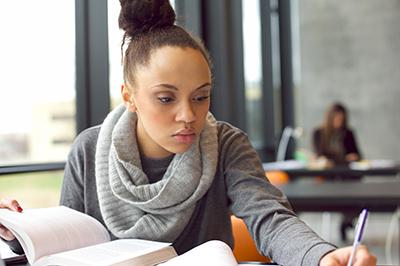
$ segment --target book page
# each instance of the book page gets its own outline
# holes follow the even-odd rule
[[[87,215],[63,206],[46,208],[36,209],[25,209],[22,213],[14,212],[4,209],[0,209],[0,222],[14,232],[21,244],[27,256],[28,261],[31,263],[43,256],[64,251],[105,242],[110,240],[109,234],[102,224],[93,218]]]
[[[40,260],[35,265],[61,265],[65,266],[88,265],[116,265],[120,266],[125,265],[154,265],[168,260],[178,255],[170,244],[170,243],[157,242],[145,240],[131,239],[121,239],[104,243],[52,255],[46,258]]]
[[[238,265],[230,247],[225,243],[221,241],[217,240],[211,240],[190,250],[183,254],[168,261],[164,263],[159,264],[159,266],[188,266],[186,265],[195,266],[205,266],[209,265],[228,266],[236,266]]]

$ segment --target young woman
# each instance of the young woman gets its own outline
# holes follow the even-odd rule
[[[212,82],[211,64],[203,45],[180,27],[175,25],[175,14],[168,1],[121,0],[120,27],[125,30],[124,85],[121,91],[124,104],[112,111],[101,125],[86,130],[77,137],[67,161],[61,199],[61,204],[89,214],[105,224],[113,238],[140,238],[172,242],[178,253],[182,253],[208,240],[219,239],[233,246],[230,218],[231,213],[245,220],[259,248],[263,253],[282,265],[345,265],[350,255],[351,247],[338,249],[319,237],[295,216],[283,194],[266,180],[260,160],[245,134],[227,123],[216,121],[209,111]],[[354,265],[375,265],[375,259],[363,245],[358,251]],[[2,206],[16,210],[20,207],[16,201],[3,201]],[[14,237],[3,233],[10,241]]]
[[[329,107],[325,115],[325,119],[322,125],[313,132],[313,143],[315,152],[319,158],[325,158],[329,165],[341,165],[351,163],[349,162],[360,160],[361,157],[353,131],[349,128],[347,123],[348,119],[348,114],[346,109],[343,104],[336,102]],[[343,213],[344,217],[340,226],[340,235],[343,242],[347,241],[346,231],[353,227],[353,220],[359,215],[355,212],[351,211]],[[361,176],[336,176],[327,176],[328,179],[342,181],[360,180]]]
[[[329,160],[333,164],[345,164],[349,162],[359,160],[361,156],[352,130],[348,128],[347,121],[347,111],[341,103],[333,103],[326,112],[324,123],[319,128],[314,131],[313,138],[314,149],[318,157],[324,157]]]

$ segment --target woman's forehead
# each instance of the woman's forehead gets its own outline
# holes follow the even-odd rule
[[[190,47],[168,46],[163,46],[158,48],[151,51],[149,61],[150,66],[155,64],[159,66],[163,63],[169,64],[169,66],[173,65],[182,64],[189,64],[193,62],[204,64],[209,68],[207,60],[204,57],[202,53],[198,50]]]
[[[202,84],[206,82],[211,83],[211,72],[208,63],[200,51],[192,48],[186,48],[166,46],[157,49],[151,53],[150,59],[147,65],[139,67],[137,75],[138,81],[147,83],[150,82],[172,83],[174,84],[183,82],[184,83],[198,83]]]

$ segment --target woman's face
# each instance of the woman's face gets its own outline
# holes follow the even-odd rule
[[[333,116],[333,122],[332,120],[333,126],[334,129],[339,129],[343,128],[344,124],[345,117],[344,113],[340,112],[335,112]]]
[[[138,145],[145,156],[153,158],[162,158],[174,153],[183,153],[192,145],[199,136],[204,126],[210,103],[211,81],[211,73],[207,62],[201,53],[195,49],[166,46],[152,52],[148,65],[138,68],[135,76],[136,84],[130,97],[123,96],[130,111],[136,111],[138,118],[137,131]],[[131,101],[132,105],[128,105],[127,98]]]

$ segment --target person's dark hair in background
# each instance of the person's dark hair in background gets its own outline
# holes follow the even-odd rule
[[[326,114],[325,119],[322,125],[314,131],[313,138],[314,149],[318,157],[324,157],[329,160],[334,164],[343,164],[353,161],[360,160],[361,156],[352,130],[348,127],[347,123],[348,117],[346,108],[340,103],[336,102],[330,106]]]
[[[328,165],[342,165],[354,161],[360,160],[361,156],[352,130],[348,126],[348,114],[346,109],[343,104],[335,101],[328,109],[325,115],[325,119],[322,125],[313,132],[313,143],[316,154],[319,158],[324,158],[328,160]],[[354,219],[358,214],[354,212],[343,212],[344,216],[340,226],[341,240],[346,242],[347,238],[346,233],[347,229],[352,228]],[[327,179],[343,181],[356,180],[360,180],[362,176],[326,176]]]

